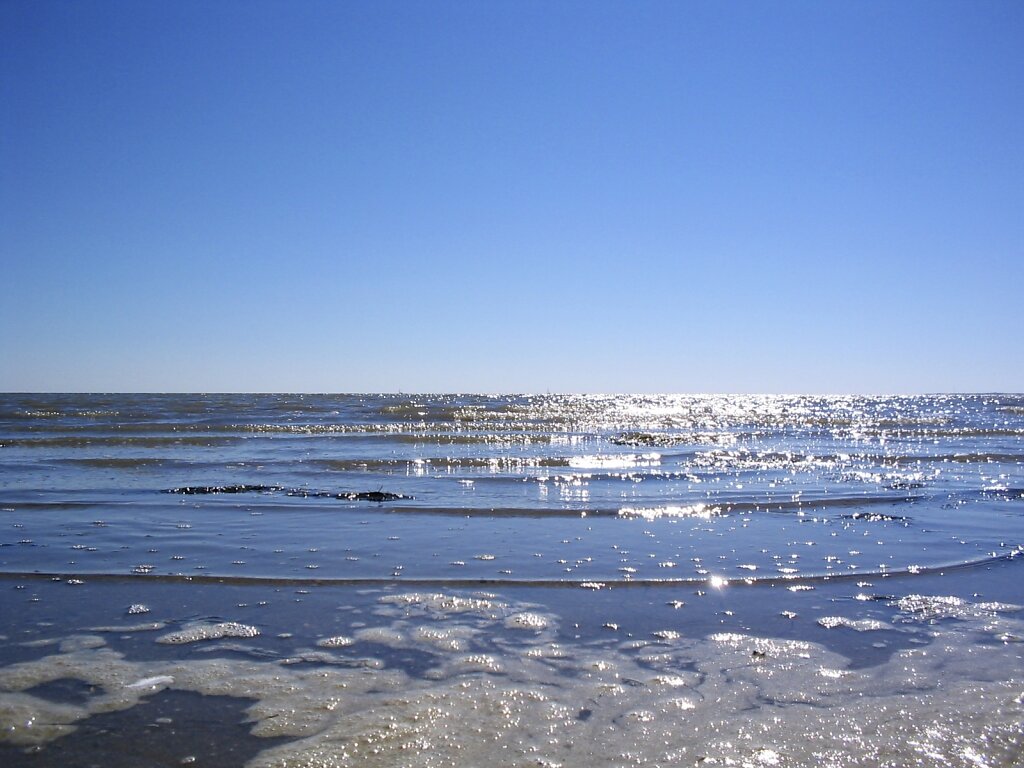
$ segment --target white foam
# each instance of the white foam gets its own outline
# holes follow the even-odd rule
[[[1022,610],[1021,606],[995,602],[972,603],[954,596],[933,596],[914,594],[895,600],[892,604],[904,613],[904,620],[915,620],[934,621],[940,619],[956,619],[993,618],[1002,613],[1012,613]]]
[[[471,612],[489,613],[502,606],[490,598],[468,597],[438,593],[405,593],[381,597],[379,603],[387,605],[392,605],[440,614],[457,614]]]
[[[468,643],[476,633],[472,628],[461,626],[447,626],[443,627],[419,626],[412,630],[411,637],[417,644],[424,645],[443,651],[456,652],[464,651],[468,647]]]
[[[325,648],[338,648],[350,646],[355,643],[355,639],[351,637],[341,635],[323,638],[317,641],[317,646]]]
[[[871,631],[887,629],[892,629],[891,625],[877,620],[869,619],[863,619],[855,620],[844,617],[836,616],[821,617],[816,622],[823,627],[830,629],[839,628],[846,628],[853,629],[857,631]]]
[[[532,612],[523,612],[511,615],[505,619],[505,626],[511,629],[534,630],[542,630],[548,628],[550,623],[548,618],[538,613]]]
[[[167,644],[183,644],[207,640],[220,639],[230,637],[249,638],[257,636],[261,633],[258,628],[236,622],[211,623],[197,622],[185,626],[183,629],[163,635],[157,638],[157,642]]]

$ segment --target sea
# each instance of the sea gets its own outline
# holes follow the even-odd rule
[[[1024,766],[1024,394],[940,394],[923,396],[341,394],[1,394],[0,399],[0,766],[244,766],[252,768],[363,766],[865,766]]]

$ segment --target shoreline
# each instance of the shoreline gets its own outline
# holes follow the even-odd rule
[[[363,727],[386,734],[390,717],[433,701],[451,716],[477,722],[479,703],[529,689],[556,701],[596,701],[557,727],[582,738],[579,716],[615,723],[623,744],[670,723],[694,722],[701,739],[676,739],[676,749],[692,750],[700,742],[760,720],[740,705],[746,685],[767,686],[757,710],[775,718],[777,730],[808,729],[804,716],[793,718],[789,699],[817,701],[822,723],[855,707],[855,693],[913,711],[928,690],[930,713],[957,711],[956,689],[1005,693],[1001,721],[989,710],[978,713],[990,738],[1011,739],[1005,706],[1024,717],[1024,592],[1020,560],[1004,561],[953,579],[935,573],[884,581],[864,589],[847,580],[827,582],[802,592],[723,589],[713,595],[672,585],[637,585],[624,602],[611,590],[583,592],[506,585],[496,593],[462,588],[423,593],[400,581],[381,587],[169,583],[141,578],[78,585],[0,576],[0,612],[9,619],[0,650],[0,720],[5,720],[0,755],[20,755],[18,766],[48,765],[50,740],[11,742],[10,695],[23,697],[48,680],[81,680],[94,687],[95,713],[69,696],[36,694],[41,708],[84,706],[83,717],[68,723],[68,734],[86,727],[100,711],[108,712],[111,729],[137,721],[138,706],[168,690],[243,700],[240,705],[210,704],[196,743],[235,739],[247,758],[220,766],[309,766],[309,749],[332,749],[338,736],[321,708],[346,689],[344,711]],[[810,765],[783,740],[764,739],[734,756],[780,755],[785,765]],[[378,762],[366,754],[332,752],[338,764],[391,765],[412,755],[392,745]],[[715,692],[740,708],[724,719],[700,714],[712,678]],[[617,765],[614,750],[601,760],[576,740],[576,759],[558,758],[566,765]],[[257,635],[222,637],[196,630],[226,623],[255,628]],[[915,688],[893,676],[906,658],[923,665]],[[272,714],[297,707],[300,725],[278,728]],[[192,642],[166,644],[158,639],[182,631],[195,632]],[[440,730],[420,734],[447,754]],[[118,745],[109,739],[109,766],[118,766]],[[649,709],[651,718],[635,721],[634,706]],[[502,717],[492,713],[494,733],[505,733]],[[325,679],[344,681],[345,689],[322,688]],[[237,730],[241,705],[251,731]],[[283,694],[275,679],[305,693]],[[140,616],[126,613],[137,602],[149,609]],[[475,690],[472,700],[463,700],[459,690]],[[618,691],[606,702],[598,691]],[[473,750],[474,730],[463,731]],[[151,679],[151,690],[132,690]]]

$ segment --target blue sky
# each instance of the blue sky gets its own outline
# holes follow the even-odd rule
[[[1024,390],[1024,4],[1017,2],[322,2],[41,2],[2,0],[0,15],[0,389],[8,391],[447,391],[895,392]]]

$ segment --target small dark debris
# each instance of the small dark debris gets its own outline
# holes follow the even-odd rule
[[[389,492],[375,491],[370,492],[352,493],[345,493],[337,494],[336,498],[351,500],[379,502],[407,499],[411,497]]]

